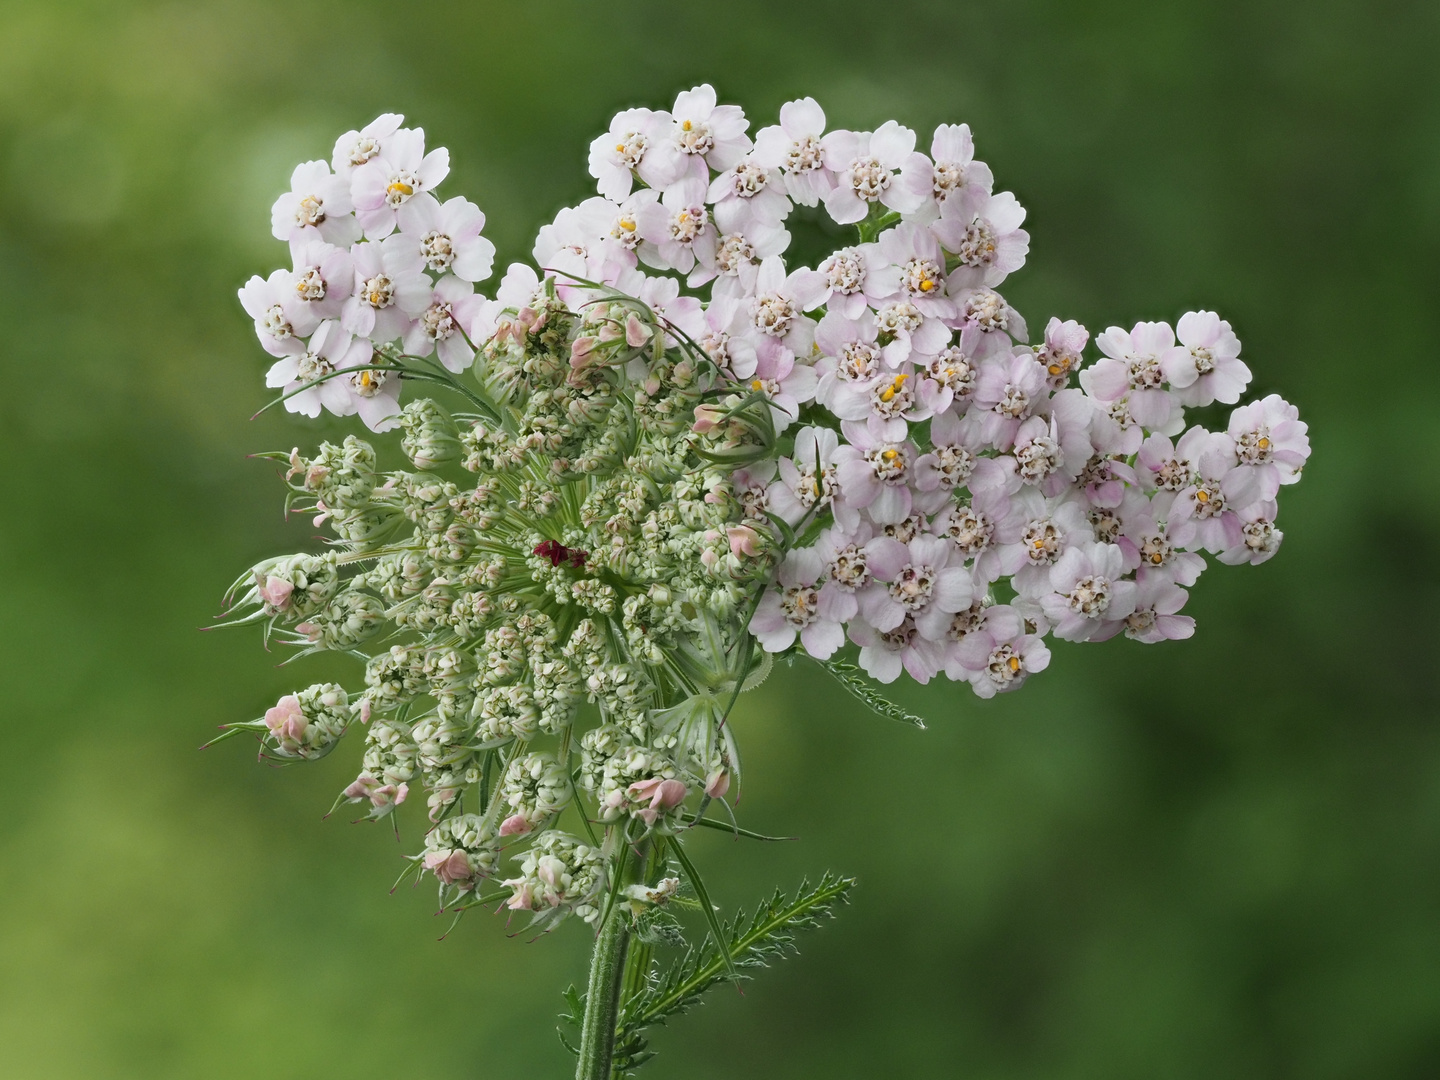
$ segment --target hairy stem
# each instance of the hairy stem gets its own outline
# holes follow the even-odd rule
[[[619,1009],[620,993],[626,970],[626,957],[630,935],[628,913],[618,904],[612,908],[596,940],[592,957],[580,1038],[576,1080],[610,1080]]]

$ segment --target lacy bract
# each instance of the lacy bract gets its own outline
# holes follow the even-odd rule
[[[382,469],[373,445],[357,437],[284,456],[293,501],[334,534],[326,551],[259,564],[231,592],[237,612],[301,651],[344,651],[364,663],[363,686],[317,685],[283,699],[252,725],[274,759],[319,758],[358,722],[366,743],[362,772],[342,795],[383,817],[421,786],[433,825],[413,866],[433,873],[451,904],[501,898],[548,924],[572,912],[592,922],[613,902],[618,859],[649,831],[676,835],[725,799],[741,763],[725,717],[777,653],[831,662],[849,642],[873,679],[949,677],[984,697],[1014,689],[1049,662],[1047,639],[1164,641],[1194,632],[1181,608],[1207,561],[1262,563],[1277,550],[1276,495],[1299,477],[1310,448],[1296,409],[1274,395],[1234,409],[1222,431],[1189,424],[1185,409],[1237,404],[1251,377],[1230,324],[1208,311],[1098,334],[1099,360],[1086,365],[1087,329],[1053,318],[1037,343],[997,287],[1023,263],[1029,243],[1016,197],[996,192],[965,125],[939,127],[927,153],[893,120],[872,132],[830,131],[815,100],[792,101],[751,140],[743,113],[703,86],[680,95],[671,111],[627,110],[590,147],[599,194],[540,229],[533,267],[512,265],[491,300],[474,291],[493,263],[482,212],[464,198],[437,199],[449,157],[392,114],[340,137],[331,160],[301,164],[271,219],[294,264],[240,290],[289,411],[358,416],[373,431],[397,429],[412,470]],[[810,268],[786,266],[787,216],[799,205],[857,227],[855,240]]]

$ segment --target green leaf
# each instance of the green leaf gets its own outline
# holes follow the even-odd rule
[[[718,954],[722,957],[727,974],[738,985],[740,976],[726,943],[726,935],[703,883],[678,838],[674,836],[672,843],[676,856],[697,896],[711,931]]]
[[[685,819],[687,825],[704,827],[732,834],[737,837],[743,837],[768,842],[784,842],[798,839],[798,837],[782,837],[770,836],[751,831],[713,818],[700,817]]]
[[[818,662],[848,691],[879,716],[911,725],[922,730],[928,727],[923,719],[889,700],[870,683],[859,667],[846,661],[832,659]]]
[[[827,872],[813,889],[804,881],[790,898],[779,889],[748,916],[743,911],[721,929],[722,946],[716,947],[713,941],[691,947],[665,972],[654,971],[643,990],[623,1003],[615,1056],[617,1075],[625,1075],[641,1062],[652,1057],[642,1032],[648,1027],[690,1010],[710,987],[729,978],[731,966],[742,969],[762,967],[799,951],[794,944],[795,931],[817,927],[823,919],[833,917],[856,881]]]

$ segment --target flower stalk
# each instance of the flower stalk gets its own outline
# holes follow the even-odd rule
[[[619,1018],[622,988],[625,981],[627,952],[630,944],[630,915],[622,905],[615,904],[596,938],[592,955],[579,1043],[576,1080],[610,1080]]]

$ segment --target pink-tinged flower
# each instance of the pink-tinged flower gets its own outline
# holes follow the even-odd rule
[[[813,367],[798,363],[788,352],[759,351],[756,369],[749,383],[751,390],[765,395],[771,407],[773,422],[777,431],[782,431],[797,419],[802,403],[813,400],[818,380]]]
[[[351,258],[347,250],[336,247],[316,238],[292,239],[290,247],[293,262],[292,279],[293,287],[297,296],[313,315],[323,319],[339,317],[344,301],[354,289],[354,273]]]
[[[1060,389],[1067,384],[1072,373],[1078,371],[1090,333],[1085,327],[1074,320],[1063,321],[1052,317],[1046,327],[1043,344],[1036,349],[1036,358],[1045,369],[1047,378],[1053,389]]]
[[[703,307],[696,297],[680,295],[680,282],[670,277],[645,277],[635,270],[629,275],[622,275],[616,284],[620,291],[638,298],[655,313],[662,327],[667,328],[665,344],[671,348],[680,344],[677,335],[668,331],[670,327],[694,341],[704,333],[706,326]],[[629,324],[627,319],[627,336]]]
[[[1013,479],[1013,459],[980,456],[989,446],[979,438],[973,425],[968,425],[953,413],[944,413],[934,418],[931,427],[932,450],[916,460],[913,479],[915,490],[922,493],[941,491],[947,493],[967,487],[973,491],[995,488],[1012,489],[1017,486]]]
[[[838,130],[826,135],[822,141],[826,166],[835,175],[835,187],[823,197],[827,210],[836,223],[853,224],[865,218],[872,204],[878,202],[890,209],[902,213],[912,213],[920,208],[929,195],[932,168],[924,155],[915,152],[915,133],[892,120],[885,123],[873,133]]]
[[[944,347],[926,364],[917,393],[934,414],[943,414],[953,408],[958,415],[963,415],[971,406],[982,360],[1008,351],[1008,342],[1003,336],[987,334],[975,327],[968,327],[961,331],[957,341]]]
[[[728,792],[731,784],[731,773],[725,769],[717,769],[711,771],[705,779],[704,790],[707,797],[723,799]]]
[[[687,274],[698,264],[707,268],[714,265],[717,235],[704,202],[705,190],[703,181],[687,176],[666,189],[658,204],[651,204],[642,210],[639,219],[639,227],[643,241],[638,253],[641,260],[648,265],[661,269],[674,269]]]
[[[683,802],[688,792],[685,783],[672,778],[653,777],[630,785],[627,790],[630,797],[639,800],[649,799],[649,805],[636,811],[636,815],[652,827],[661,814],[674,809]]]
[[[896,681],[903,670],[923,686],[941,669],[944,658],[944,645],[921,636],[912,619],[907,617],[899,626],[889,631],[881,631],[865,622],[852,622],[848,628],[850,639],[860,646],[859,666],[876,681],[887,684]]]
[[[1277,552],[1283,539],[1283,533],[1273,526],[1278,507],[1273,501],[1262,501],[1252,505],[1238,514],[1241,525],[1241,541],[1219,553],[1217,557],[1219,561],[1228,565],[1247,563],[1254,565],[1265,562]]]
[[[1299,420],[1298,409],[1273,393],[1260,401],[1241,406],[1232,411],[1226,431],[1233,440],[1240,466],[1253,474],[1259,486],[1261,499],[1274,500],[1280,486],[1297,482],[1310,453],[1307,424]],[[1236,502],[1241,509],[1246,504]]]
[[[351,130],[340,136],[334,145],[331,165],[337,175],[348,178],[353,171],[383,153],[386,140],[398,130],[404,118],[402,114],[387,113],[378,117],[359,131]]]
[[[987,333],[1004,333],[1017,342],[1027,341],[1028,331],[1023,318],[998,291],[985,285],[968,286],[958,271],[950,276],[947,287],[956,302],[957,314],[953,322],[957,329],[976,327]]]
[[[283,241],[316,238],[337,246],[347,246],[360,236],[360,228],[352,214],[353,207],[348,178],[332,174],[326,163],[318,160],[299,164],[292,173],[291,190],[280,196],[272,206],[272,235]]]
[[[727,527],[726,534],[731,554],[736,558],[757,556],[762,551],[759,533],[749,526],[744,524]]]
[[[405,336],[412,319],[419,317],[430,305],[432,296],[431,280],[420,271],[418,259],[403,235],[383,241],[356,244],[351,250],[356,279],[356,291],[346,300],[341,317],[342,325],[350,332],[378,343],[388,342]]]
[[[1029,522],[1026,504],[1019,502],[999,487],[976,492],[968,505],[954,505],[936,517],[933,526],[936,534],[945,538],[955,547],[958,559],[970,562],[974,579],[981,588],[997,580],[1001,575],[1001,552],[1005,546],[1018,543]]]
[[[909,424],[930,418],[931,410],[919,398],[917,392],[918,381],[910,365],[905,364],[897,371],[885,371],[864,382],[852,381],[837,381],[829,397],[828,408],[843,421],[865,422],[882,437],[895,443],[906,439]]]
[[[968,124],[938,126],[932,140],[931,195],[939,212],[961,217],[968,211],[973,213],[990,195],[993,185],[993,175],[987,164],[974,160],[973,138]],[[925,216],[933,217],[935,210]]]
[[[803,314],[821,305],[825,285],[823,274],[801,267],[786,275],[783,260],[777,255],[763,260],[757,274],[755,295],[751,303],[752,321],[756,338],[756,350],[763,360],[766,356],[777,357],[786,351],[793,356],[809,357],[814,340],[815,322]]]
[[[1096,453],[1087,460],[1073,481],[1080,490],[1092,510],[1117,508],[1139,482],[1134,470],[1123,458]]]
[[[1218,439],[1203,427],[1191,427],[1175,444],[1165,435],[1156,433],[1147,437],[1139,447],[1135,462],[1135,472],[1140,486],[1155,493],[1156,514],[1163,519],[1178,492],[1191,484],[1195,476],[1198,462],[1203,453],[1217,454],[1223,462],[1228,461],[1233,451],[1233,442],[1222,436]]]
[[[1118,508],[1092,512],[1091,517],[1097,540],[1116,543],[1125,555],[1127,568],[1138,569],[1144,575],[1165,577],[1184,587],[1192,586],[1206,567],[1204,556],[1180,549],[1195,534],[1193,522],[1177,522],[1176,534],[1172,535],[1168,523],[1157,514],[1157,506],[1132,489]]]
[[[514,911],[526,911],[535,910],[536,901],[533,892],[533,885],[521,879],[512,879],[501,883],[507,887],[511,887],[514,891],[506,904],[507,909]]]
[[[435,352],[443,365],[450,371],[458,373],[468,369],[476,353],[466,338],[467,329],[473,326],[481,311],[485,298],[475,293],[472,283],[448,274],[438,282],[432,292],[430,304],[406,332],[404,344],[407,353],[423,357]]]
[[[434,196],[430,193],[449,173],[449,151],[444,147],[425,153],[423,129],[400,129],[385,140],[383,152],[356,169],[351,177],[351,191],[358,219],[368,238],[376,240],[389,236],[397,226],[409,233],[424,234],[426,220],[433,220]]]
[[[922,533],[902,547],[888,546],[872,554],[867,563],[873,582],[857,594],[860,615],[871,625],[882,632],[895,630],[908,616],[924,638],[940,641],[950,624],[950,616],[971,604],[975,593],[973,578],[963,564],[963,557],[948,539]]]
[[[599,194],[618,203],[630,195],[637,175],[648,187],[660,189],[676,180],[679,163],[678,147],[668,138],[672,120],[668,113],[642,109],[630,109],[617,114],[612,120],[608,132],[596,138],[591,144],[589,156],[589,172],[596,179]]]
[[[263,348],[273,356],[297,355],[305,351],[304,339],[314,332],[320,321],[320,315],[301,298],[294,286],[294,275],[289,271],[277,268],[266,280],[254,275],[237,293],[243,308],[254,320],[256,334]]]
[[[886,363],[893,368],[906,362],[927,363],[949,343],[951,336],[950,327],[937,316],[928,316],[913,302],[903,297],[881,302],[875,312],[874,318]]]
[[[1228,405],[1237,402],[1252,377],[1248,366],[1239,359],[1240,343],[1229,324],[1212,312],[1202,311],[1183,314],[1176,327],[1180,346],[1167,360],[1165,373],[1177,399],[1186,407],[1206,406],[1217,400]]]
[[[901,542],[878,532],[867,522],[861,522],[851,531],[833,528],[823,531],[814,548],[822,556],[825,578],[821,588],[818,611],[822,617],[840,623],[847,622],[858,614],[858,593],[872,582],[868,561],[874,555],[892,549],[890,559],[903,558],[904,546]]]
[[[783,227],[754,222],[742,231],[723,232],[717,239],[713,265],[708,268],[698,264],[687,279],[687,284],[693,289],[713,280],[711,303],[727,299],[749,299],[754,293],[759,270],[764,260],[772,256],[778,256],[788,248],[791,236]]]
[[[709,181],[709,170],[723,172],[737,164],[751,149],[752,143],[746,133],[749,123],[740,107],[733,105],[716,105],[716,92],[708,83],[677,95],[672,112],[670,135],[674,147],[679,151],[678,174],[693,176],[703,181]]]
[[[408,204],[405,244],[416,256],[425,269],[440,275],[448,273],[473,284],[491,276],[495,252],[494,244],[480,234],[486,219],[480,208],[461,196],[441,203],[435,200],[418,200]]]
[[[333,381],[344,384],[351,396],[351,408],[340,415],[347,415],[351,412],[357,413],[370,430],[379,432],[394,428],[400,409],[399,401],[402,385],[398,375],[382,370],[376,370],[371,363],[373,356],[352,364],[351,359],[359,361],[359,355],[353,351],[347,355],[347,364],[339,370],[351,372],[338,377]]]
[[[779,169],[761,164],[752,152],[731,168],[720,173],[709,185],[706,199],[713,204],[714,219],[720,231],[725,233],[742,232],[757,225],[779,227],[791,210],[791,202],[784,190],[783,180]]]
[[[533,825],[523,813],[517,813],[508,817],[502,822],[497,834],[502,837],[516,835],[525,835],[533,830]]]
[[[354,411],[352,397],[342,378],[330,376],[340,369],[369,363],[374,349],[368,340],[355,338],[335,321],[326,321],[315,331],[302,354],[282,357],[270,369],[266,377],[266,386],[283,388],[288,395],[283,404],[288,411],[312,417],[318,416],[322,407],[335,415],[347,415]]]
[[[1135,600],[1135,610],[1121,623],[1110,624],[1109,636],[1122,627],[1126,637],[1145,643],[1185,639],[1193,636],[1195,623],[1193,618],[1176,614],[1188,600],[1188,593],[1168,577],[1141,570],[1138,579]],[[1103,640],[1098,633],[1090,640]]]
[[[780,459],[778,466],[779,478],[767,490],[768,509],[793,527],[814,514],[822,513],[832,502],[838,489],[835,471],[835,455],[839,442],[837,434],[827,428],[805,427],[796,434],[792,456]]]
[[[1158,430],[1170,420],[1174,406],[1171,396],[1164,388],[1168,368],[1172,371],[1184,362],[1183,351],[1176,348],[1172,327],[1162,322],[1140,322],[1129,333],[1118,327],[1111,327],[1097,337],[1097,344],[1105,357],[1079,375],[1081,384],[1093,397],[1107,404],[1128,396],[1129,411],[1137,423],[1150,430]]]
[[[298,699],[295,695],[286,695],[274,706],[267,710],[264,720],[268,729],[278,740],[287,740],[297,743],[303,740],[308,724]]]
[[[1077,390],[1062,390],[1042,404],[1044,414],[1033,416],[1023,421],[1015,433],[1012,452],[1016,465],[1016,475],[1021,483],[1038,487],[1048,497],[1059,496],[1076,479],[1091,459],[1093,450],[1089,435],[1093,401]],[[1111,477],[1109,472],[1091,478],[1094,484],[1106,483]]]
[[[1012,512],[1024,522],[1017,539],[1000,546],[998,555],[1000,575],[1012,577],[1014,588],[1023,595],[1037,596],[1048,587],[1050,569],[1066,551],[1080,544],[1092,543],[1094,539],[1084,501],[1069,494],[1048,501],[1032,488],[1023,488],[1012,496]]]
[[[858,511],[864,508],[876,524],[898,523],[906,519],[911,511],[913,496],[908,484],[913,474],[913,464],[919,454],[911,442],[896,443],[884,439],[864,426],[847,432],[847,443],[838,447],[834,454],[842,497],[834,502],[836,521],[851,529],[858,523]]]
[[[864,387],[870,385],[885,372],[880,348],[877,343],[877,331],[872,320],[854,320],[841,316],[831,308],[820,321],[815,333],[815,343],[821,356],[814,366],[819,378],[815,399],[829,409],[833,398],[847,387]]]
[[[877,244],[872,243],[839,249],[834,252],[819,265],[818,270],[826,278],[822,303],[827,307],[827,314],[859,321],[869,308],[879,307],[884,299],[897,289],[898,272],[886,272],[887,266]]]
[[[940,243],[930,231],[918,223],[905,222],[883,233],[878,242],[879,253],[884,261],[884,268],[874,272],[876,291],[883,289],[886,297],[896,296],[911,303],[927,317],[953,318],[956,308],[948,293],[946,259]]]
[[[748,628],[765,650],[772,653],[790,649],[798,636],[806,652],[818,659],[826,659],[844,644],[844,631],[838,618],[822,604],[822,577],[826,570],[824,553],[816,547],[791,550],[778,567],[775,584],[762,597]]]
[[[1189,484],[1176,493],[1168,511],[1168,525],[1175,544],[1189,548],[1197,547],[1216,554],[1242,543],[1242,525],[1237,513],[1261,499],[1262,481],[1253,469],[1238,465],[1233,440],[1223,433],[1207,433],[1207,438],[1199,452]]]
[[[262,579],[257,575],[257,593],[265,605],[268,613],[273,614],[286,610],[289,605],[294,586],[290,581],[274,576],[267,576]]]
[[[719,298],[711,301],[704,313],[704,329],[696,341],[722,372],[738,380],[749,380],[755,373],[757,361],[754,345],[748,340],[747,331],[751,324],[747,304],[735,299]]]
[[[612,286],[621,273],[636,268],[636,252],[641,243],[640,222],[644,209],[659,201],[659,191],[643,188],[617,203],[601,197],[588,198],[578,206],[562,208],[551,223],[540,228],[532,253],[537,265],[562,277],[571,275]]]
[[[1012,193],[1003,193],[963,202],[947,200],[941,209],[941,218],[929,227],[946,251],[954,254],[959,264],[951,276],[952,287],[997,287],[1008,275],[1023,266],[1029,245],[1029,234],[1021,226],[1027,213]]]
[[[1124,457],[1136,454],[1146,436],[1146,432],[1130,413],[1128,395],[1113,402],[1104,402],[1094,398],[1087,389],[1086,394],[1095,404],[1092,416],[1091,440],[1097,452]],[[1163,436],[1175,436],[1183,425],[1183,408],[1173,399],[1172,419],[1156,431]]]
[[[446,885],[456,886],[473,884],[476,869],[465,851],[461,849],[427,852],[423,859],[424,868],[431,871],[439,881]]]
[[[981,364],[976,381],[971,410],[966,420],[977,427],[983,440],[1003,451],[1011,447],[1022,422],[1030,417],[1044,402],[1049,391],[1045,371],[1029,349],[1016,349],[1008,355],[1003,354],[987,359]]]
[[[1056,636],[1062,640],[1081,641],[1088,640],[1111,623],[1121,624],[1135,609],[1136,583],[1124,579],[1124,554],[1117,545],[1092,543],[1074,547],[1065,552],[1050,570],[1050,591],[1039,596],[1039,603]]]
[[[813,207],[832,190],[835,184],[835,177],[826,167],[826,155],[823,140],[826,118],[822,108],[814,99],[809,97],[785,103],[781,108],[779,125],[765,128],[756,133],[753,155],[757,163],[766,168],[783,168],[786,190],[797,204]]]
[[[408,783],[393,784],[383,783],[378,779],[368,774],[361,774],[358,778],[345,788],[343,794],[350,802],[369,800],[372,806],[372,816],[383,817],[405,802],[408,795]]]
[[[1019,688],[1029,675],[1045,670],[1050,660],[1050,652],[1039,635],[1025,633],[1024,621],[1016,610],[1006,605],[996,605],[984,611],[979,626],[963,635],[950,649],[945,661],[946,669],[951,678],[966,677],[977,696],[987,699]]]

